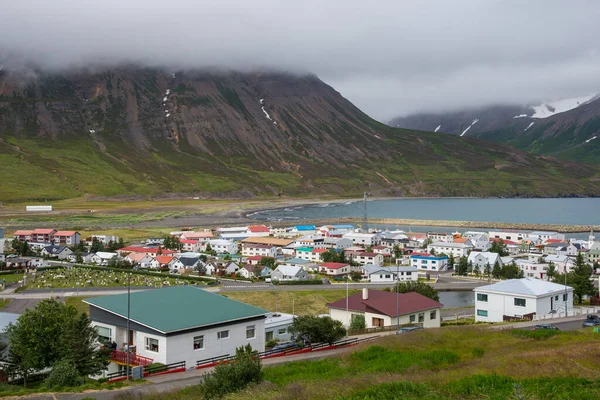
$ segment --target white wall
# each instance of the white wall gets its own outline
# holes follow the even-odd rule
[[[419,314],[423,313],[424,320],[421,322],[425,328],[431,328],[440,327],[440,309],[431,309],[410,314],[402,315],[400,317],[400,325],[413,324],[419,324]],[[373,324],[373,318],[378,318],[383,319],[384,326],[397,325],[398,323],[397,319],[384,315],[369,313],[364,313],[366,325],[367,328],[371,328],[375,327]],[[351,314],[362,314],[358,312],[349,311],[347,314],[345,310],[334,309],[330,309],[330,314],[331,318],[341,321],[344,326],[348,327],[350,322]],[[430,315],[431,311],[435,311],[435,318],[431,320]],[[410,316],[414,314],[414,321],[411,321]]]
[[[488,302],[477,301],[477,291],[475,294],[475,317],[476,321],[494,322],[502,322],[505,315],[513,317],[527,314],[536,313],[536,315],[544,315],[550,313],[551,309],[550,297],[558,296],[558,301],[554,301],[553,309],[564,313],[565,304],[563,297],[564,292],[558,292],[538,298],[533,296],[517,295],[508,295],[478,292],[488,295]],[[568,291],[567,307],[571,311],[573,307],[573,298],[572,291]],[[526,299],[526,306],[524,307],[514,305],[514,298]],[[488,317],[479,316],[476,310],[488,310]]]

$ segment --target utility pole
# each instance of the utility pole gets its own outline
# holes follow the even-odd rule
[[[564,272],[565,280],[565,317],[568,317],[568,300],[567,281],[567,266],[565,262]]]
[[[348,325],[348,329],[346,331],[347,335],[346,335],[348,338],[348,333],[350,326],[349,304],[349,283],[348,281],[349,277],[350,276],[346,275],[346,315],[348,319],[347,321]]]
[[[127,345],[126,350],[127,351],[126,356],[126,366],[127,380],[130,376],[130,353],[131,349],[130,342],[130,278],[131,274],[128,270],[127,287],[128,287],[127,296],[127,324],[126,341]]]
[[[363,198],[363,228],[365,232],[368,232],[368,220],[367,201],[367,193],[365,190]]]
[[[400,328],[399,315],[399,265],[397,261],[396,264],[397,268],[396,283],[396,310],[397,326],[397,330],[401,329]]]

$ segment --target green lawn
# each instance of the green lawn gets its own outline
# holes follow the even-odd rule
[[[94,297],[92,296],[75,296],[71,297],[67,297],[63,300],[67,306],[72,306],[76,308],[79,312],[83,312],[89,315],[89,305],[85,303],[83,303],[83,300],[89,298]]]
[[[4,307],[10,303],[11,299],[0,299],[0,309],[4,308]]]

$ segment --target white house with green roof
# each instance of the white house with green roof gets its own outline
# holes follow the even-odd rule
[[[248,344],[261,353],[265,348],[265,321],[268,311],[192,286],[177,286],[130,293],[130,330],[127,334],[127,294],[121,294],[87,299],[83,301],[90,305],[90,318],[103,340],[109,343],[116,343],[117,349],[109,365],[109,373],[125,368],[122,352],[129,343],[139,357],[132,357],[131,365],[140,365],[150,359],[155,363],[168,364],[185,360],[187,368],[194,367],[199,360],[226,355],[234,355],[236,348]]]

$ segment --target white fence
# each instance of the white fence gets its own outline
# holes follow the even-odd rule
[[[556,311],[558,312],[541,315],[535,315],[533,318],[534,321],[549,320],[568,317],[581,316],[592,314],[600,313],[600,308],[594,307],[579,307],[567,311],[567,313],[563,310]]]

